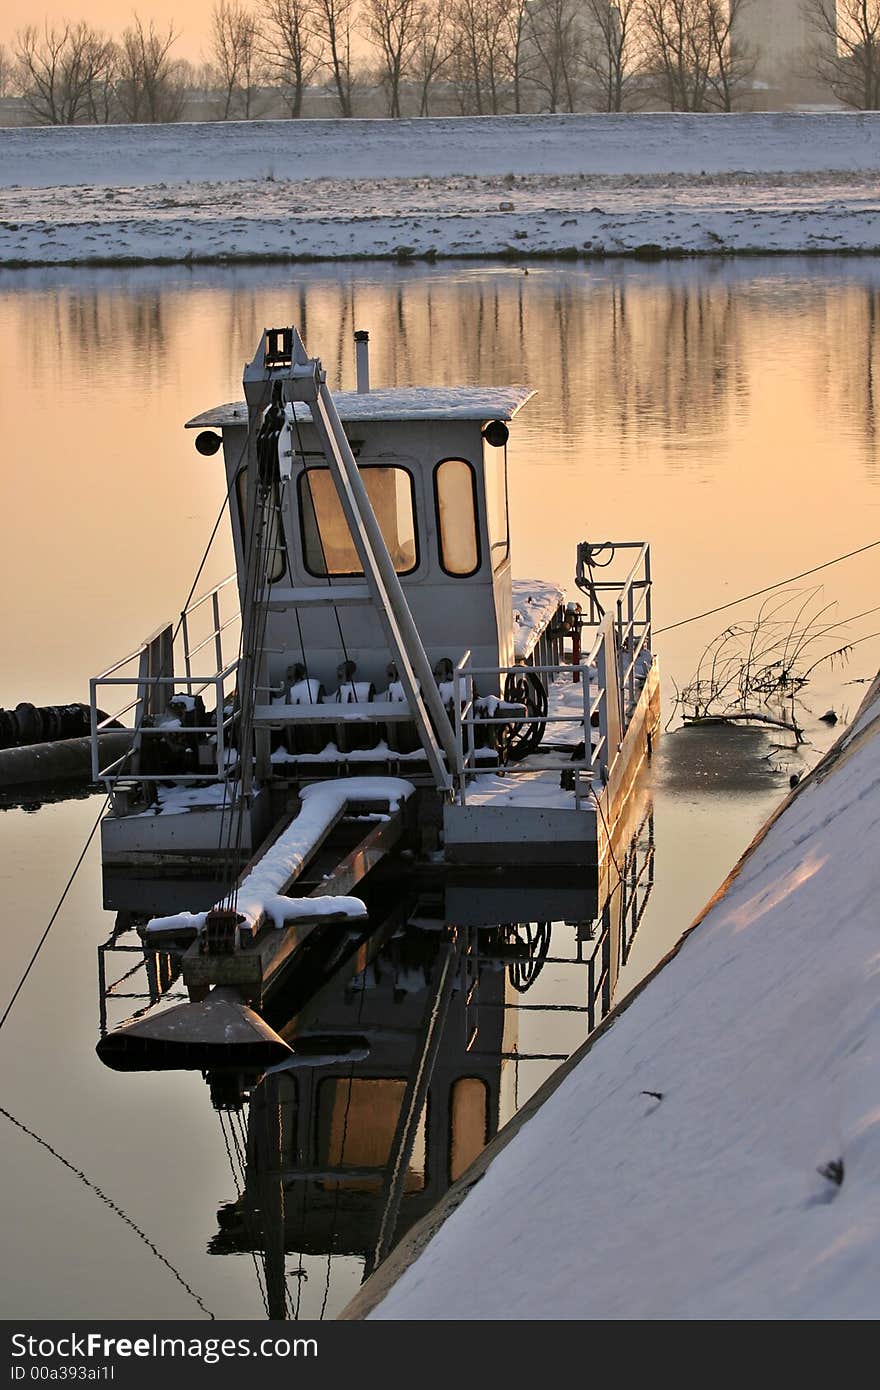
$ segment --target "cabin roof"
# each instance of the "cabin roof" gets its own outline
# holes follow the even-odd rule
[[[334,392],[334,401],[343,422],[439,420],[509,421],[536,392],[525,386],[501,387],[434,387],[377,389],[362,393],[354,392]],[[216,406],[188,421],[185,428],[222,427],[247,422],[247,404],[241,401]],[[296,414],[304,423],[311,420],[310,412],[305,404],[297,402]]]

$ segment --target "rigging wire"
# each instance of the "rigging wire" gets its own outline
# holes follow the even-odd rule
[[[654,630],[654,636],[671,631],[724,611],[745,602],[773,591],[785,585],[795,582],[880,546],[880,539],[870,543],[780,581],[716,607]]]
[[[72,871],[30,959],[0,1019],[0,1030],[5,1024],[14,1004],[32,969],[67,898],[109,804],[110,798],[109,792],[104,798],[98,815],[90,830]],[[225,496],[182,610],[186,611],[205,566],[230,496],[230,487]],[[172,644],[179,633],[183,618],[182,613],[172,633]],[[124,756],[126,760],[133,754],[131,748]]]
[[[241,845],[243,808],[239,797],[237,834],[232,833],[235,824],[236,806],[229,803],[230,778],[224,776],[217,850],[222,852],[220,879],[225,896],[230,890],[238,869],[236,847]],[[247,524],[242,508],[241,521],[246,598],[250,587],[252,566],[256,566],[255,546],[258,540],[259,522],[254,505]],[[232,473],[233,483],[239,478],[242,462],[249,448],[257,420],[268,407],[272,381],[267,373],[261,397],[250,416],[247,433]],[[245,744],[242,732],[241,693],[237,679],[236,693],[238,708],[238,780],[243,780]],[[241,615],[237,655],[237,671],[241,666],[245,641],[245,614]],[[227,810],[230,818],[227,825]]]
[[[146,1234],[119,1205],[87,1177],[85,1173],[66,1158],[47,1141],[0,1105],[0,1113],[12,1124],[46,1150],[60,1163],[72,1173],[132,1230],[159,1261],[164,1265],[210,1320],[216,1320],[215,1315],[205,1304],[201,1298]]]
[[[262,494],[259,500],[259,512],[254,529],[256,536],[253,573],[249,577],[249,588],[252,580],[250,613],[252,630],[246,633],[242,623],[242,646],[250,653],[251,665],[247,689],[240,692],[240,717],[239,724],[240,768],[242,752],[249,760],[253,758],[252,746],[257,688],[260,673],[258,667],[259,657],[262,653],[268,616],[268,608],[264,601],[268,582],[267,564],[271,539],[271,526],[267,524],[267,511],[273,504],[270,496]],[[245,797],[241,795],[238,802],[237,813],[233,818],[234,832],[230,837],[231,854],[227,856],[227,879],[224,899],[232,909],[236,910],[239,887],[238,866],[240,862],[245,822]]]
[[[0,1030],[5,1024],[18,996],[26,981],[58,916],[83,862],[109,802],[109,793],[104,799],[98,815],[89,833],[74,867],[53,912],[11,997],[0,1020]]]

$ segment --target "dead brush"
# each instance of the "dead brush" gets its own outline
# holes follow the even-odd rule
[[[695,674],[676,694],[676,705],[686,726],[703,723],[760,723],[789,731],[800,744],[805,736],[795,716],[795,701],[817,667],[827,662],[846,661],[852,644],[840,643],[842,621],[828,621],[835,604],[820,602],[821,587],[805,591],[783,589],[764,601],[754,621],[729,626],[711,640],[702,653]]]

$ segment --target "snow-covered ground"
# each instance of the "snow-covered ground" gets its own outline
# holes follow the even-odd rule
[[[880,686],[877,682],[852,727],[761,836],[675,955],[582,1057],[549,1098],[501,1150],[372,1313],[386,1319],[656,1319],[875,1318],[880,1308],[880,1027],[877,905],[880,900]]]
[[[834,114],[556,116],[408,121],[306,121],[127,127],[0,130],[0,265],[306,258],[508,256],[813,251],[880,250],[880,115]]]

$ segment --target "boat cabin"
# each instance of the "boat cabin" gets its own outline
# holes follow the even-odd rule
[[[510,423],[534,393],[526,386],[370,389],[366,334],[359,337],[359,387],[333,397],[394,567],[432,668],[445,660],[454,666],[468,649],[479,667],[511,665],[516,658],[508,512],[507,443]],[[276,694],[289,689],[295,675],[316,682],[327,701],[358,686],[379,694],[395,683],[380,616],[371,605],[349,602],[365,577],[308,404],[284,400],[285,423],[279,438],[279,477],[273,480],[267,572],[269,612],[265,635],[268,685]],[[248,518],[254,514],[255,471],[247,463],[271,394],[266,369],[271,340],[266,334],[244,376],[248,402],[219,406],[187,422],[203,452],[217,447],[215,431],[221,432],[242,606],[246,599]],[[319,601],[333,584],[336,612]]]

